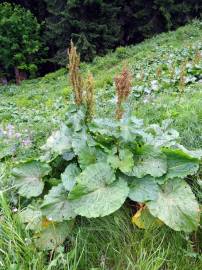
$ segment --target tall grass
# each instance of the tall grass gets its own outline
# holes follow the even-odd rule
[[[187,236],[182,233],[176,233],[165,227],[159,228],[152,228],[146,231],[138,229],[131,224],[131,214],[129,209],[125,206],[114,214],[107,217],[88,220],[83,218],[79,218],[73,231],[65,245],[60,247],[53,253],[39,251],[34,245],[31,237],[10,208],[4,195],[1,192],[0,199],[0,203],[2,211],[0,227],[0,269],[7,270],[106,270],[176,270],[199,270],[202,266],[202,261],[198,253],[194,249],[191,242]]]

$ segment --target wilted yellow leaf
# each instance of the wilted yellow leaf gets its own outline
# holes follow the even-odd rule
[[[158,227],[156,226],[162,226],[164,223],[160,220],[152,216],[147,208],[145,206],[141,208],[135,213],[135,214],[132,218],[132,223],[136,225],[138,227],[142,229],[146,229],[152,226]]]

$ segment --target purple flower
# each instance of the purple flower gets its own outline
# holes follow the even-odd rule
[[[7,125],[6,136],[7,134],[8,138],[12,138],[13,137],[15,132],[14,127],[13,125],[9,124]]]
[[[26,138],[22,140],[22,145],[25,147],[30,147],[32,143],[31,139],[30,138]]]
[[[15,132],[15,136],[16,138],[20,138],[21,136],[21,134],[17,132],[16,134]]]

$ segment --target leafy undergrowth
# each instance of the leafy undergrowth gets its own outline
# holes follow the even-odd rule
[[[70,235],[64,245],[49,253],[39,251],[34,245],[29,231],[35,230],[35,240],[40,245],[52,246],[53,229],[48,227],[56,222],[71,218],[63,216],[62,207],[69,207],[64,201],[64,190],[69,191],[70,200],[77,200],[70,215],[93,216],[100,216],[111,213],[120,207],[126,198],[146,204],[141,206],[133,220],[136,225],[144,227],[145,220],[148,221],[148,216],[142,213],[148,210],[166,224],[176,230],[192,231],[198,225],[198,207],[190,188],[183,180],[169,181],[175,177],[182,178],[198,171],[200,152],[189,152],[178,144],[182,144],[191,150],[202,147],[201,133],[202,129],[201,54],[201,22],[196,22],[171,33],[161,35],[134,47],[121,48],[103,58],[96,58],[92,64],[82,64],[82,70],[84,74],[89,70],[94,73],[96,92],[96,117],[108,116],[113,119],[115,114],[116,99],[114,98],[115,88],[113,77],[126,60],[134,76],[132,94],[126,105],[133,116],[120,124],[108,119],[107,124],[101,121],[95,122],[93,126],[88,127],[88,132],[81,132],[80,119],[72,118],[78,136],[74,137],[74,147],[72,152],[72,141],[67,140],[71,147],[61,144],[63,138],[67,136],[72,123],[66,120],[67,105],[72,102],[71,89],[67,84],[66,71],[62,70],[39,79],[25,82],[19,87],[13,85],[0,88],[0,118],[1,122],[0,133],[0,158],[4,162],[0,163],[1,186],[9,195],[9,207],[6,201],[5,196],[1,195],[2,214],[0,250],[0,262],[3,269],[138,269],[201,269],[201,260],[198,243],[200,231],[190,237],[185,233],[176,233],[164,227],[150,228],[145,231],[141,231],[131,224],[131,208],[127,204],[118,211],[107,217],[88,220],[79,216],[74,227],[72,222],[68,221],[68,228],[59,225],[59,244],[66,234]],[[108,183],[110,188],[116,188],[117,183],[125,187],[115,191],[122,197],[111,204],[115,208],[105,207],[97,201],[98,207],[92,208],[88,203],[84,209],[82,202],[87,203],[88,192],[95,193],[103,189],[96,182],[93,187],[88,183],[84,186],[80,185],[83,174],[87,176],[94,171],[97,178],[97,169],[102,176],[108,167],[96,168],[95,162],[99,161],[98,165],[103,166],[103,160],[108,162],[110,179],[114,179],[114,183]],[[148,198],[142,198],[141,188],[147,188],[148,180],[147,171],[140,166],[135,168],[133,161],[142,162],[142,158],[152,166],[158,161],[162,169],[161,175],[156,175],[154,170],[149,174],[153,184],[149,189]],[[194,176],[186,179],[200,202],[201,199],[200,184],[200,171]],[[171,219],[163,209],[167,202],[167,196],[178,205]],[[138,146],[131,145],[130,132],[126,133],[125,125],[133,126],[132,134],[138,130]],[[168,123],[177,130],[167,134],[166,140],[153,151],[154,144],[159,142],[159,137],[165,136]],[[67,181],[67,174],[78,174],[80,169],[74,164],[79,165],[83,172],[77,183]],[[46,147],[40,148],[51,133],[60,125],[61,121],[65,122],[65,126],[48,140]],[[32,206],[27,208],[21,216],[29,230],[24,229],[17,214],[31,202]],[[94,138],[80,154],[78,149],[89,135]],[[159,191],[165,203],[160,209],[155,197]],[[164,121],[164,131],[158,126],[152,125],[171,118],[174,122]],[[31,169],[37,184],[33,189],[29,173]],[[20,199],[14,190],[16,184],[19,184],[19,193],[25,197]],[[143,177],[145,186],[140,187],[137,179]],[[176,161],[182,168],[176,172],[173,165]],[[187,205],[178,198],[186,194]],[[32,159],[16,166],[16,162],[28,159]],[[9,176],[9,170],[14,167],[13,178]],[[134,183],[130,183],[131,172],[135,179]],[[144,118],[145,125],[135,117]],[[59,209],[52,208],[53,202],[58,205]],[[41,209],[43,214],[47,219],[41,219]],[[170,194],[170,189],[175,190],[176,194]],[[34,193],[37,200],[30,200]],[[34,215],[36,222],[29,222]],[[110,147],[112,140],[116,150]],[[133,190],[138,185],[139,193]],[[66,189],[61,189],[62,182]],[[177,138],[178,130],[181,136]],[[170,156],[175,156],[175,162]],[[109,177],[105,175],[106,183]],[[45,148],[47,152],[43,158]],[[43,176],[45,182],[40,181]],[[121,175],[124,179],[118,180]],[[106,133],[111,129],[111,134]]]

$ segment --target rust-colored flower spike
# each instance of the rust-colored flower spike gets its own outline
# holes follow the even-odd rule
[[[116,76],[114,80],[115,80],[116,91],[117,95],[117,101],[116,118],[121,120],[123,113],[122,105],[124,101],[125,102],[130,93],[132,85],[132,76],[129,70],[126,66],[124,66],[122,71],[121,74]]]
[[[69,75],[70,81],[74,91],[75,102],[77,105],[81,105],[83,101],[83,81],[80,72],[79,68],[80,64],[80,56],[77,52],[76,48],[71,40],[71,45],[67,52],[68,54],[69,63],[68,65],[69,71]]]
[[[162,72],[162,68],[160,67],[159,66],[156,70],[156,75],[158,79],[160,79]]]
[[[85,97],[87,109],[88,117],[89,118],[91,119],[93,115],[94,105],[94,81],[92,73],[88,73],[88,74],[85,85],[86,92],[85,93]]]

